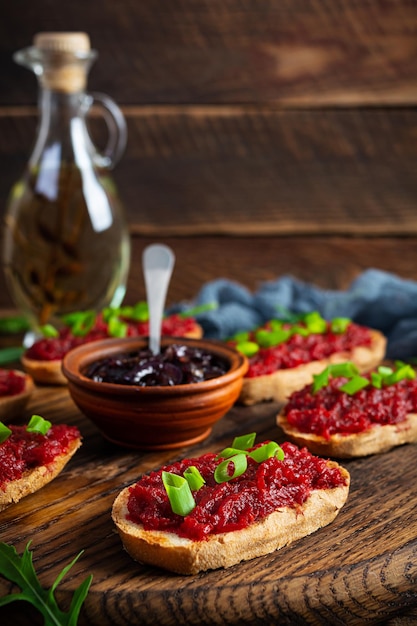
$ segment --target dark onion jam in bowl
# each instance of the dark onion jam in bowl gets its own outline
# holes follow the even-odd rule
[[[106,339],[82,345],[70,351],[63,359],[62,370],[68,381],[68,389],[73,400],[78,407],[100,430],[103,436],[112,442],[125,447],[141,449],[169,449],[193,444],[203,440],[209,435],[214,424],[228,412],[240,395],[243,379],[248,367],[247,359],[235,349],[223,343],[210,340],[163,337],[161,341],[161,353],[167,355],[167,364],[157,365],[152,355],[148,354],[150,364],[147,372],[143,363],[133,364],[134,355],[148,350],[148,338],[131,337],[119,339]],[[181,376],[176,370],[178,357],[186,362]],[[107,369],[111,373],[110,379],[119,382],[108,382],[102,378]],[[120,375],[117,371],[119,362],[127,369]],[[203,380],[199,379],[204,372],[213,377]],[[188,362],[196,355],[197,364]],[[198,382],[188,382],[190,378]]]

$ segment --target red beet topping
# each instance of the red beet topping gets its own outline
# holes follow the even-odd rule
[[[313,361],[324,359],[337,352],[349,351],[358,346],[371,346],[372,340],[370,329],[353,323],[349,324],[345,332],[341,333],[331,332],[329,322],[327,332],[322,334],[311,334],[307,336],[303,336],[296,334],[291,336],[289,340],[276,346],[268,348],[261,348],[254,356],[249,359],[249,369],[245,377],[255,377],[270,374],[280,369],[289,369]],[[252,334],[251,339],[256,340]]]
[[[410,380],[406,379],[394,384],[378,389],[372,386],[367,387],[352,395],[341,392],[338,388],[348,380],[345,378],[336,378],[331,380],[328,386],[321,389],[315,394],[311,394],[311,386],[307,386],[300,391],[293,393],[284,409],[288,422],[301,431],[315,434],[328,439],[335,433],[346,435],[365,431],[376,425],[396,424],[405,420],[408,413],[417,413],[417,379]]]
[[[102,316],[98,315],[95,325],[85,336],[74,336],[69,328],[64,328],[60,330],[59,337],[53,338],[44,338],[37,341],[26,351],[25,356],[30,359],[46,361],[60,360],[72,349],[82,344],[110,337],[107,324],[103,321]],[[195,329],[196,323],[193,318],[184,318],[177,315],[173,315],[168,318],[164,319],[162,323],[162,334],[168,336],[183,336]],[[134,322],[131,320],[126,320],[128,324],[127,336],[147,336],[149,333],[149,322]]]
[[[6,370],[0,369],[0,397],[17,395],[23,392],[25,387],[25,380],[24,376],[17,374],[13,371]]]
[[[248,468],[243,475],[225,483],[217,484],[214,479],[214,471],[220,461],[213,452],[197,458],[185,460],[163,468],[144,477],[131,488],[128,504],[128,518],[135,523],[142,524],[146,530],[164,530],[196,541],[206,539],[209,535],[242,529],[259,520],[281,507],[300,507],[314,489],[329,489],[347,484],[339,469],[328,467],[325,460],[314,456],[305,448],[301,449],[290,443],[285,443],[281,446],[286,454],[283,462],[273,457],[259,464],[248,457]],[[163,470],[182,475],[185,469],[191,465],[195,465],[207,483],[193,495],[197,505],[186,518],[173,513],[163,485],[161,475]]]
[[[21,478],[24,472],[39,466],[51,463],[57,456],[65,453],[73,441],[81,436],[77,428],[64,425],[53,425],[45,435],[37,433],[28,433],[25,426],[8,426],[13,431],[9,438],[0,445],[0,489],[8,482]]]

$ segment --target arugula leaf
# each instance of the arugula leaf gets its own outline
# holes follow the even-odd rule
[[[22,557],[18,555],[14,547],[5,543],[0,543],[0,575],[19,586],[22,591],[0,597],[0,607],[9,604],[14,601],[23,600],[32,604],[44,617],[44,626],[76,626],[81,607],[87,595],[92,579],[92,575],[86,578],[75,591],[68,612],[64,612],[59,609],[54,594],[57,586],[82,554],[81,552],[62,570],[49,590],[42,587],[35,571],[32,560],[34,554],[29,550],[30,540],[24,550]]]

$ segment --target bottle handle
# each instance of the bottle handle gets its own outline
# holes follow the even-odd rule
[[[109,135],[106,147],[102,153],[95,153],[94,158],[98,166],[110,169],[113,168],[120,159],[126,147],[127,141],[127,127],[125,118],[119,106],[108,96],[99,92],[92,92],[87,94],[88,104],[88,110],[94,105],[100,110],[106,123]]]

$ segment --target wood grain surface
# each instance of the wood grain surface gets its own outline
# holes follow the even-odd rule
[[[7,194],[26,164],[35,137],[37,89],[35,76],[12,61],[14,51],[30,45],[34,34],[41,30],[86,30],[100,54],[89,75],[89,89],[110,94],[122,107],[128,120],[128,150],[114,173],[133,233],[155,235],[236,233],[240,235],[310,233],[396,234],[417,233],[415,164],[417,160],[416,57],[417,2],[407,0],[313,0],[225,0],[166,2],[155,0],[109,2],[76,0],[57,9],[49,0],[9,2],[0,29],[0,163],[0,213],[4,212]]]
[[[174,575],[136,563],[124,552],[110,517],[111,504],[121,488],[137,480],[141,474],[175,459],[223,448],[236,434],[257,431],[259,441],[266,438],[282,441],[282,435],[274,423],[277,406],[270,404],[247,408],[235,407],[214,429],[209,439],[192,448],[154,453],[127,451],[105,442],[94,426],[75,409],[66,389],[38,388],[26,413],[36,412],[53,421],[79,425],[84,439],[83,446],[58,478],[40,491],[2,512],[0,516],[0,539],[14,544],[19,553],[31,539],[35,566],[44,585],[51,585],[57,574],[79,551],[84,550],[82,557],[60,586],[59,598],[65,606],[75,588],[91,573],[95,576],[82,613],[81,625],[174,624],[375,624],[415,608],[417,604],[417,523],[415,493],[417,474],[414,445],[403,446],[384,455],[344,462],[351,474],[352,483],[348,502],[331,525],[273,554],[223,570],[187,577]],[[36,623],[33,612],[12,607],[0,610],[1,622],[19,625]],[[0,595],[12,591],[12,585],[0,579]]]

